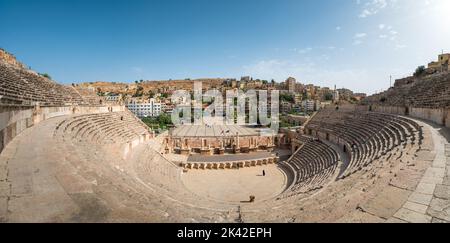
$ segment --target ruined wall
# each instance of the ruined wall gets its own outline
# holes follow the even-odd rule
[[[412,117],[423,119],[427,120],[432,121],[440,125],[445,125],[445,109],[441,109],[421,108],[410,108],[410,113],[408,114]]]
[[[446,122],[445,126],[449,128],[450,128],[450,108],[448,108],[444,111],[446,112],[446,115],[445,124]]]
[[[372,111],[377,112],[393,114],[402,115],[407,115],[411,117],[416,118],[422,119],[434,122],[440,125],[443,125],[450,128],[450,108],[422,108],[408,107],[409,113],[410,114],[406,114],[407,109],[406,107],[386,106],[382,106],[372,105]]]
[[[48,119],[54,117],[67,115],[99,113],[104,113],[108,112],[108,107],[93,106],[91,107],[38,107],[23,106],[0,106],[0,153],[4,148],[4,147],[18,135],[26,129],[32,127],[40,122]],[[125,110],[125,106],[110,106],[116,112]]]
[[[393,106],[381,106],[373,105],[372,107],[372,111],[377,112],[393,114],[401,115],[405,115],[406,113],[406,109],[405,107]]]

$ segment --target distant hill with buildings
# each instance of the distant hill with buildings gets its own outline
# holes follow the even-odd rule
[[[198,81],[202,82],[203,89],[207,89],[220,88],[226,79],[212,78],[207,78],[203,79],[198,79],[192,80],[188,79],[184,80],[174,80],[152,81],[146,81],[142,80],[129,83],[106,82],[104,81],[92,82],[88,82],[77,84],[75,85],[84,88],[88,88],[96,90],[99,93],[109,93],[124,94],[133,95],[138,91],[146,94],[150,92],[159,93],[171,93],[177,90],[186,90],[190,91],[193,90],[194,84],[197,80]]]

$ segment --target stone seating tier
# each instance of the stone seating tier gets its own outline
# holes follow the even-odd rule
[[[317,114],[310,122],[306,128],[306,132],[321,133],[330,135],[338,139],[340,143],[344,145],[351,159],[349,166],[347,167],[343,177],[348,176],[371,164],[375,160],[392,152],[396,148],[401,147],[405,148],[407,144],[416,144],[420,145],[422,140],[420,127],[414,122],[405,118],[393,115],[371,112],[337,111],[333,109],[326,109]]]
[[[96,104],[89,101],[85,100],[74,88],[58,84],[50,80],[28,70],[21,69],[0,63],[0,103],[6,104],[31,105],[38,103],[42,106],[60,106],[77,104],[78,105]]]

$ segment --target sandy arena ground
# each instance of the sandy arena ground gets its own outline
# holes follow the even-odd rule
[[[238,203],[248,201],[250,195],[254,195],[257,201],[268,199],[279,195],[283,190],[285,186],[285,175],[278,169],[276,165],[269,165],[265,166],[247,168],[236,170],[192,170],[182,175],[182,181],[188,189],[197,195],[215,200],[234,203]],[[266,176],[262,176],[262,172],[264,169],[266,173]]]

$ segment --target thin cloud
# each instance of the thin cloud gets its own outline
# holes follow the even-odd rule
[[[354,38],[364,38],[368,35],[365,33],[359,33],[355,34]]]
[[[368,36],[367,35],[366,33],[358,33],[354,35],[353,40],[353,45],[360,45],[364,42],[363,39],[364,39]]]
[[[358,16],[360,18],[366,18],[370,16],[375,15],[387,7],[390,3],[395,2],[397,1],[395,0],[371,0],[365,2],[364,7]],[[363,1],[358,0],[357,3],[358,5],[362,5],[362,2]]]

